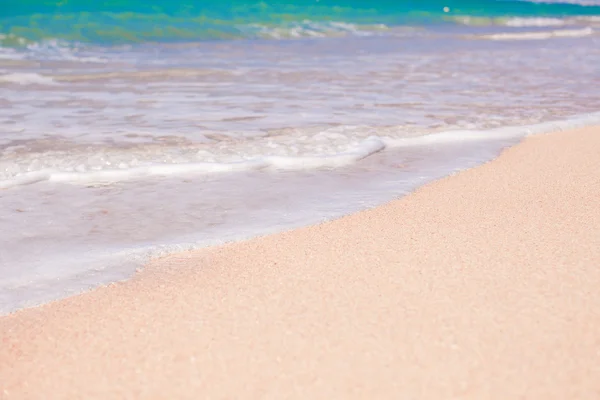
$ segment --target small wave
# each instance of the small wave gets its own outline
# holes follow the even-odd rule
[[[567,24],[569,20],[554,18],[508,18],[504,23],[505,26],[514,27],[550,27],[563,26]]]
[[[389,28],[385,24],[367,25],[362,25],[336,21],[318,21],[305,20],[281,25],[249,24],[238,28],[247,36],[268,39],[284,39],[307,38],[330,37],[357,36],[370,36],[389,31]]]
[[[78,172],[49,169],[22,173],[0,181],[0,190],[47,181],[61,183],[84,184],[111,183],[128,180],[149,178],[155,176],[173,176],[191,174],[212,174],[264,169],[279,170],[305,170],[323,168],[337,168],[349,165],[388,148],[395,149],[436,144],[512,139],[517,139],[524,136],[566,130],[600,123],[600,112],[575,117],[560,121],[554,121],[525,126],[500,128],[483,131],[472,130],[468,131],[449,131],[414,137],[400,138],[386,138],[371,136],[347,151],[328,155],[300,156],[267,156],[235,162],[198,162],[163,164],[158,164],[120,169],[112,169]]]
[[[20,35],[12,33],[0,33],[0,46],[5,47],[24,48],[53,57],[69,58],[75,56],[74,51],[83,44],[117,45],[122,44],[216,40],[255,39],[283,39],[358,36],[369,36],[388,31],[389,27],[383,23],[360,21],[345,20],[341,14],[337,20],[331,15],[314,15],[312,19],[297,19],[292,15],[290,21],[287,17],[282,21],[280,15],[251,15],[246,18],[224,20],[220,18],[194,17],[177,17],[165,14],[146,15],[142,13],[138,14],[100,13],[89,16],[75,13],[70,15],[44,15],[34,21],[24,21],[20,20],[13,22]],[[84,23],[79,20],[85,18],[88,26],[85,30],[65,28],[63,18],[71,19],[74,26]],[[87,21],[88,17],[97,22]]]
[[[26,48],[29,54],[34,56],[37,58],[42,57],[49,60],[72,61],[84,63],[106,63],[107,60],[96,56],[92,56],[81,54],[87,47],[77,42],[71,42],[63,40],[51,39],[45,39],[39,42],[35,42],[27,43]]]
[[[31,184],[44,181],[70,183],[81,183],[86,184],[104,182],[110,183],[114,182],[158,176],[182,175],[192,173],[211,174],[260,169],[289,170],[301,170],[321,168],[335,168],[351,164],[382,150],[386,147],[383,141],[375,136],[365,140],[356,147],[345,152],[329,155],[301,156],[297,157],[289,156],[267,156],[260,158],[236,162],[201,162],[166,164],[157,164],[133,168],[80,172],[68,172],[50,169],[25,173],[0,182],[0,189],[4,189]]]
[[[45,76],[35,73],[10,73],[8,74],[0,75],[0,82],[11,83],[22,85],[55,85],[58,83],[51,77]]]
[[[419,145],[438,144],[477,141],[508,139],[569,130],[600,124],[600,112],[575,116],[567,119],[547,122],[524,126],[512,126],[492,129],[484,131],[472,130],[464,130],[448,131],[436,133],[418,137],[409,138],[391,139],[385,141],[388,148],[398,148]]]
[[[600,23],[600,16],[588,15],[561,16],[559,17],[494,17],[476,16],[461,15],[455,16],[444,17],[444,19],[458,24],[476,27],[498,26],[502,26],[514,28],[534,28],[570,27],[593,26]]]
[[[473,26],[497,26],[520,27],[555,27],[568,25],[572,22],[569,19],[565,18],[520,17],[506,18],[508,17],[486,17],[464,16],[450,17],[451,21],[464,25]]]
[[[532,3],[555,4],[568,4],[586,6],[600,6],[600,0],[524,0],[522,1],[527,1]]]
[[[595,26],[596,24],[600,24],[600,16],[572,16],[574,17],[554,18],[513,18],[503,19],[499,25],[518,28],[523,27],[550,27],[573,26]]]
[[[554,38],[572,38],[589,36],[594,34],[596,32],[590,27],[581,29],[541,31],[535,32],[510,32],[482,35],[473,35],[468,37],[468,38],[484,40],[496,40],[500,41],[505,40],[542,40]]]

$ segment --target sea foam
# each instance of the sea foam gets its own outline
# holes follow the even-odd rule
[[[492,34],[478,35],[474,35],[471,37],[477,39],[498,40],[542,40],[554,38],[575,38],[589,36],[595,34],[594,28],[589,27],[579,29],[566,29],[542,31],[522,32],[508,32]]]
[[[508,127],[489,130],[454,130],[421,136],[404,138],[396,138],[372,136],[346,151],[340,153],[302,156],[267,156],[235,162],[197,162],[158,164],[130,168],[95,170],[80,172],[48,169],[19,173],[14,176],[0,180],[0,189],[6,189],[43,182],[82,184],[110,183],[151,178],[157,176],[181,176],[193,174],[207,175],[264,169],[278,171],[306,170],[324,168],[338,168],[348,166],[385,149],[394,149],[416,147],[426,145],[441,145],[445,144],[508,139],[525,135],[556,131],[600,123],[600,113],[592,113],[560,121],[547,122],[523,127]]]
[[[32,306],[110,282],[126,279],[151,258],[175,252],[242,239],[318,222],[377,205],[407,193],[430,181],[493,159],[505,148],[519,142],[524,136],[573,128],[600,123],[600,112],[564,120],[522,127],[512,127],[483,131],[464,131],[444,132],[421,137],[387,141],[372,137],[354,150],[325,161],[330,166],[345,167],[314,172],[309,169],[283,172],[242,169],[234,173],[218,175],[189,176],[188,166],[156,166],[168,177],[104,186],[65,185],[73,176],[51,185],[31,185],[3,192],[0,214],[4,225],[0,238],[5,247],[0,257],[0,313],[5,313],[27,306]],[[323,164],[303,159],[304,167],[313,168]],[[289,160],[280,161],[285,169]],[[29,176],[33,181],[41,177]]]

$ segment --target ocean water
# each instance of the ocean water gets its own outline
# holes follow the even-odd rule
[[[174,251],[237,240],[330,219],[401,196],[432,180],[488,161],[529,134],[600,123],[600,0],[561,1],[429,0],[364,1],[298,0],[286,3],[232,0],[218,2],[183,0],[160,1],[118,0],[107,2],[32,0],[0,0],[0,314],[36,305],[130,276],[150,258]]]

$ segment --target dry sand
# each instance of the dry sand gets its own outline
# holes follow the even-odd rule
[[[505,152],[498,160],[423,187],[414,194],[369,211],[324,224],[226,246],[172,256],[154,263],[131,280],[0,319],[0,398],[215,399],[600,399],[600,128],[589,128],[572,132],[535,137]]]

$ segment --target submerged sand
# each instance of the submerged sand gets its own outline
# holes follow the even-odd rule
[[[600,127],[581,130],[534,137],[509,150],[493,162],[434,183],[389,204],[328,223],[230,245],[172,256],[155,262],[131,280],[43,306],[0,318],[0,399],[66,398],[201,399],[205,398],[316,399],[600,399]]]

